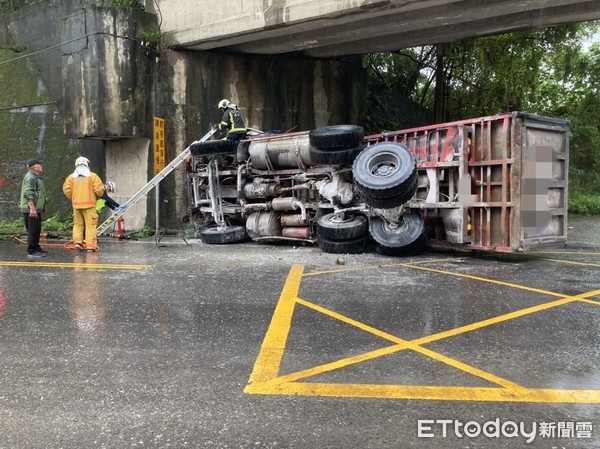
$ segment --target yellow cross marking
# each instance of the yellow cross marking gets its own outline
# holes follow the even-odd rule
[[[426,344],[527,315],[577,301],[588,304],[600,305],[597,301],[588,298],[600,295],[600,289],[573,296],[564,295],[549,291],[491,279],[419,266],[413,263],[381,265],[378,268],[400,266],[496,284],[560,298],[555,300],[410,341],[405,340],[298,297],[302,277],[348,271],[342,269],[303,274],[304,266],[295,265],[291,268],[245,391],[249,394],[269,394],[376,398],[489,401],[600,403],[600,390],[573,390],[531,389],[423,347]],[[394,344],[379,349],[299,371],[280,376],[279,372],[296,303],[389,341]],[[408,349],[421,354],[497,385],[491,388],[472,387],[438,386],[307,383],[299,380]]]

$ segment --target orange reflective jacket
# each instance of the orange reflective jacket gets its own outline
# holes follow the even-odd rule
[[[95,208],[97,199],[103,195],[104,191],[104,186],[99,176],[92,172],[89,177],[79,176],[75,179],[72,174],[67,177],[63,185],[63,191],[66,196],[72,203],[73,209],[81,209],[93,207]]]

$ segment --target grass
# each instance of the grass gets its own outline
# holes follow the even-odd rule
[[[580,214],[596,215],[600,215],[600,195],[596,194],[582,193],[572,193],[569,197],[569,202],[568,207],[569,213]]]
[[[13,221],[9,221],[1,220],[0,223],[0,234],[8,235],[12,235],[21,234],[25,232],[25,227],[24,223],[23,218],[18,218]]]
[[[131,235],[137,238],[144,238],[152,236],[154,236],[155,232],[151,227],[145,226],[143,228]]]
[[[55,214],[46,219],[43,220],[42,225],[42,231],[50,231],[62,233],[71,233],[73,224],[72,215],[66,218],[61,217],[59,213],[55,213]],[[0,220],[0,234],[9,235],[25,234],[26,230],[23,218],[18,218],[12,221]]]
[[[73,225],[72,214],[65,218],[66,217],[61,217],[59,213],[55,213],[55,214],[42,221],[42,232],[54,232],[62,234],[71,234]],[[0,235],[19,235],[26,234],[26,229],[24,223],[23,218],[18,218],[12,221],[0,220]],[[146,238],[154,235],[155,231],[151,227],[145,226],[137,232],[130,234],[136,238]]]

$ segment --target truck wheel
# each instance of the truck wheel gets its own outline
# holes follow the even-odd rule
[[[423,252],[425,248],[424,223],[419,214],[414,211],[407,211],[401,215],[400,223],[396,226],[392,226],[380,217],[373,217],[371,220],[371,226],[370,230],[371,236],[376,243],[376,251],[381,254],[394,256],[413,255]]]
[[[335,125],[314,129],[309,132],[309,142],[311,146],[322,149],[341,148],[347,148],[356,147],[361,144],[364,137],[363,127],[354,125]]]
[[[329,213],[319,218],[317,222],[317,234],[319,239],[323,238],[332,241],[337,241],[358,238],[368,234],[368,221],[366,216],[362,215],[355,215],[345,214],[341,217],[333,213]]]
[[[203,142],[195,143],[190,145],[190,151],[193,156],[215,155],[218,154],[231,154],[237,152],[237,143],[230,140],[225,139],[223,140],[211,140]]]
[[[379,197],[366,194],[362,191],[359,190],[359,196],[365,203],[374,208],[384,209],[393,208],[406,203],[408,201],[415,195],[418,185],[418,177],[415,177],[413,184],[398,195],[390,197]]]
[[[403,144],[385,142],[369,146],[360,153],[353,164],[353,177],[358,190],[365,203],[373,207],[390,208],[402,205],[415,195],[418,184],[418,177],[415,158],[411,151]]]
[[[352,165],[356,158],[363,149],[363,145],[361,144],[356,147],[339,149],[337,148],[319,148],[311,146],[309,149],[310,159],[316,165]]]
[[[318,239],[319,247],[323,252],[337,254],[359,254],[364,252],[367,246],[368,240],[368,234],[354,239],[342,240],[332,240],[319,236]]]
[[[200,232],[200,237],[202,242],[206,244],[224,244],[240,242],[247,238],[246,229],[242,226],[233,226],[219,229],[218,227],[205,228]]]

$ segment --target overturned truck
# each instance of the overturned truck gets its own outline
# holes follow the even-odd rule
[[[197,237],[207,244],[235,243],[248,239],[267,242],[286,241],[317,243],[323,251],[331,253],[361,253],[372,243],[378,253],[397,256],[421,253],[427,246],[513,252],[534,249],[543,245],[566,243],[567,217],[568,122],[519,112],[365,136],[361,127],[350,125],[329,126],[305,132],[255,135],[236,145],[224,139],[191,144],[191,159],[188,166],[190,215]]]

